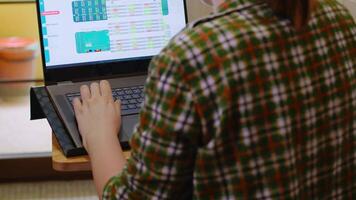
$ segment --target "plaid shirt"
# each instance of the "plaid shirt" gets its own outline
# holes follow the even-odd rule
[[[320,2],[306,29],[298,32],[293,29],[290,22],[276,17],[266,3],[255,0],[227,0],[220,8],[218,13],[194,23],[178,34],[162,52],[152,60],[145,90],[146,96],[139,123],[131,141],[132,155],[123,171],[109,181],[104,190],[103,199],[234,199],[239,198],[336,199],[356,199],[356,83],[356,26],[350,14],[336,0],[325,0]]]

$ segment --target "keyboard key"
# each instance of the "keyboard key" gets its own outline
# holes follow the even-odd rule
[[[129,102],[128,100],[122,100],[121,103],[122,105],[126,105],[130,103]]]
[[[123,99],[130,100],[128,99],[132,99],[132,96],[130,95],[124,95]]]
[[[136,99],[140,98],[140,95],[138,94],[133,94],[132,97]]]
[[[124,98],[123,96],[117,96],[117,100],[118,98],[121,102]]]
[[[125,94],[132,94],[133,93],[132,90],[125,90]]]
[[[129,102],[129,104],[136,104],[138,102],[134,99],[130,99]]]
[[[115,91],[117,95],[121,96],[125,94],[123,90],[117,90],[119,91]]]
[[[127,110],[128,108],[128,106],[126,105],[121,105],[121,109],[123,110]]]
[[[133,109],[137,108],[136,105],[129,104],[128,107],[129,109]]]

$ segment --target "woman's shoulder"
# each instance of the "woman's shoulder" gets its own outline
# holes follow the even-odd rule
[[[328,16],[334,18],[335,18],[336,15],[338,15],[345,18],[345,17],[347,18],[352,17],[349,11],[340,1],[336,0],[321,0],[323,1],[318,1],[318,6],[315,12],[315,14],[319,16],[323,14],[325,15],[323,16]]]

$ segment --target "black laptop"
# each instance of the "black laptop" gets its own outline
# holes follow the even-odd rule
[[[72,104],[74,98],[80,96],[79,91],[80,86],[95,81],[106,79],[111,83],[114,97],[122,101],[122,125],[119,138],[122,145],[127,146],[135,125],[138,121],[138,114],[144,98],[143,89],[146,78],[147,70],[150,61],[153,56],[159,53],[172,37],[185,27],[187,20],[185,0],[57,0],[37,0],[37,9],[45,83],[47,91],[57,113],[74,143],[77,148],[83,148],[80,135],[78,131]]]

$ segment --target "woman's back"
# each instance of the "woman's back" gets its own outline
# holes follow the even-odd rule
[[[190,192],[198,199],[230,199],[239,197],[258,198],[296,198],[300,199],[351,198],[356,186],[355,174],[356,108],[356,25],[346,10],[334,0],[320,1],[310,19],[308,28],[296,31],[289,21],[277,18],[270,7],[262,1],[250,0],[227,0],[216,15],[200,21],[178,35],[152,63],[146,88],[146,99],[141,115],[141,122],[132,140],[132,152],[133,158],[118,182],[110,182],[106,189],[106,194],[111,193],[113,187],[126,187],[115,190],[116,196],[126,196],[135,197],[147,195],[162,198],[177,198],[185,192]]]
[[[347,194],[351,195],[355,188],[356,95],[356,27],[350,15],[333,0],[321,1],[309,22],[309,28],[296,32],[287,20],[279,20],[273,16],[272,11],[265,3],[249,5],[249,1],[236,7],[232,4],[224,4],[233,8],[226,14],[222,13],[198,24],[188,36],[191,43],[185,42],[192,50],[189,54],[195,55],[187,61],[189,74],[186,78],[196,97],[196,108],[200,111],[203,127],[202,142],[196,158],[195,188],[204,187],[208,190],[195,190],[195,196],[203,198],[224,195],[251,197],[278,197],[317,198],[328,197],[337,198]]]

